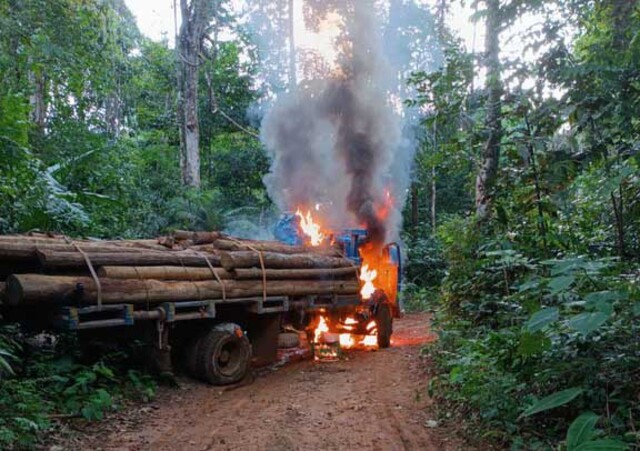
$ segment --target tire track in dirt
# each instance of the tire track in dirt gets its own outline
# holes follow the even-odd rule
[[[392,348],[373,352],[350,352],[345,360],[327,363],[306,361],[288,365],[273,372],[257,377],[252,384],[231,390],[207,386],[186,379],[181,389],[163,389],[152,406],[139,407],[112,417],[72,446],[78,449],[117,450],[267,450],[271,451],[356,449],[361,450],[445,450],[470,449],[443,428],[426,428],[426,421],[433,418],[426,389],[428,381],[419,351],[422,345],[434,339],[428,328],[428,315],[414,314],[395,321]]]

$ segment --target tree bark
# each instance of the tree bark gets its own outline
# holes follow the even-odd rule
[[[33,91],[30,97],[31,111],[31,120],[35,126],[38,134],[43,136],[44,132],[46,119],[46,113],[47,107],[46,102],[47,80],[43,70],[36,70],[35,72],[31,72],[30,77],[33,87],[32,86]]]
[[[72,253],[80,255],[78,249],[71,245],[59,244],[40,244],[36,245],[28,243],[14,243],[0,242],[0,259],[7,259],[13,261],[38,262],[38,256],[37,251],[45,251],[67,253]],[[84,252],[92,256],[98,253],[141,253],[146,252],[142,249],[128,248],[122,248],[111,246],[84,246],[80,245],[79,248]]]
[[[120,279],[101,279],[102,303],[152,303],[172,301],[176,302],[193,300],[222,299],[222,285],[216,281],[200,281],[196,282]],[[11,305],[42,303],[84,303],[91,304],[96,303],[98,298],[94,280],[88,277],[58,276],[29,274],[11,276],[7,279],[6,302]],[[323,281],[311,280],[289,281],[272,281],[263,286],[262,280],[249,280],[241,281],[229,280],[224,282],[226,298],[238,298],[262,296],[265,289],[267,296],[343,295],[356,295],[359,291],[359,283],[355,281]]]
[[[186,280],[190,281],[211,280],[217,280],[209,267],[168,266],[167,266],[103,266],[98,271],[98,276],[102,278],[119,279],[144,279],[167,280]],[[220,279],[230,279],[234,277],[233,274],[221,268],[215,267],[214,271]]]
[[[114,279],[144,279],[167,280],[187,280],[191,281],[210,280],[217,280],[209,268],[176,266],[103,266],[98,271],[99,277]],[[264,272],[267,280],[289,280],[312,279],[323,279],[327,280],[351,277],[357,281],[357,269],[354,267],[346,268],[322,269],[266,269]],[[219,278],[224,280],[231,279],[242,280],[263,278],[263,270],[256,268],[236,269],[230,272],[220,268],[213,268]]]
[[[419,204],[418,189],[418,185],[415,180],[411,185],[411,231],[413,238],[417,238],[418,225],[419,221]]]
[[[207,262],[204,256],[187,251],[174,251],[172,252],[152,252],[110,253],[96,253],[89,256],[92,265],[97,266],[111,265],[142,266],[180,265],[204,267],[208,266]],[[38,250],[37,253],[41,265],[48,268],[81,267],[86,267],[87,264],[83,256],[79,253]],[[209,254],[205,256],[213,266],[220,266],[220,260],[218,256]]]
[[[249,268],[254,267],[259,268],[261,265],[260,255],[266,268],[283,269],[309,269],[351,267],[353,266],[353,261],[343,258],[331,257],[312,254],[283,254],[268,252],[263,252],[260,254],[251,251],[242,251],[238,252],[220,252],[220,260],[221,264],[226,270],[231,271],[237,268]]]
[[[501,99],[503,91],[501,79],[500,52],[501,13],[499,0],[484,0],[487,7],[486,23],[485,62],[487,70],[487,81],[488,95],[486,105],[486,116],[485,125],[488,133],[488,137],[483,149],[479,171],[476,180],[476,214],[479,221],[484,222],[490,215],[494,197],[494,186],[499,165],[500,149],[500,142],[502,133],[501,120]]]
[[[276,241],[239,240],[218,239],[212,244],[216,249],[228,251],[258,251],[275,252],[285,254],[298,254],[311,252],[315,254],[321,255],[338,256],[337,249],[333,248],[317,247],[310,247],[299,245],[290,245]]]
[[[173,238],[177,240],[189,240],[193,242],[193,244],[211,244],[216,240],[222,237],[221,233],[216,231],[206,232],[195,232],[189,231],[177,230],[172,233]]]
[[[353,277],[357,281],[357,267],[345,267],[343,268],[309,269],[266,269],[265,273],[267,281],[274,280],[288,280],[311,279],[323,279],[328,280]],[[238,280],[255,279],[262,279],[262,270],[255,268],[248,268],[246,269],[234,269],[233,274],[234,278]]]
[[[199,188],[201,183],[200,176],[200,157],[199,148],[200,136],[198,106],[198,89],[200,58],[202,51],[202,43],[205,36],[206,27],[213,18],[218,7],[218,2],[209,0],[180,0],[181,14],[182,21],[177,44],[176,42],[179,72],[178,81],[179,85],[178,114],[180,129],[181,166],[183,183],[188,186]]]
[[[534,185],[536,196],[536,202],[538,217],[538,226],[543,244],[543,249],[545,257],[548,257],[548,249],[546,231],[546,227],[542,205],[542,193],[535,155],[535,151],[533,143],[534,136],[527,114],[525,114],[525,122],[528,141],[527,145],[529,154],[529,160],[532,168],[534,179]]]

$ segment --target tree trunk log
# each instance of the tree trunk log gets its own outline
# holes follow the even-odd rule
[[[165,266],[104,266],[98,270],[99,277],[118,279],[144,279],[167,280],[186,280],[190,281],[213,280],[217,280],[208,267]],[[220,279],[232,279],[234,275],[221,268],[213,268]]]
[[[345,268],[321,269],[265,269],[265,272],[267,281],[274,280],[288,280],[311,279],[323,279],[328,280],[345,278],[346,280],[350,277],[357,281],[357,268],[353,267],[343,267]],[[244,269],[235,269],[232,274],[236,280],[257,279],[262,279],[262,270],[255,268],[248,268]]]
[[[176,240],[189,240],[193,242],[193,244],[211,244],[216,240],[222,237],[221,232],[214,231],[206,232],[195,232],[191,231],[175,230],[172,235]]]
[[[221,299],[222,295],[222,287],[218,281],[204,281],[194,282],[122,279],[101,279],[102,303],[153,303],[171,301],[175,302],[193,300]],[[87,277],[52,276],[47,275],[29,274],[27,275],[12,275],[7,279],[6,300],[7,304],[14,305],[41,303],[79,303],[94,304],[98,301],[94,279]],[[331,281],[302,280],[298,281],[271,281],[266,284],[266,296],[343,295],[356,295],[359,290],[359,283],[354,281]],[[242,281],[228,280],[224,282],[227,299],[263,296],[263,281],[249,280]]]
[[[89,258],[93,266],[115,265],[136,266],[179,265],[204,267],[208,266],[204,256],[187,251],[173,251],[171,252],[147,252],[115,253],[99,253],[91,254]],[[39,250],[37,254],[40,262],[43,266],[51,268],[70,267],[81,267],[86,266],[86,262],[83,256],[79,253],[65,252],[45,251]],[[213,266],[220,266],[220,260],[217,255],[207,255],[206,257]]]
[[[311,253],[332,256],[339,256],[338,249],[330,247],[311,247],[299,245],[289,245],[281,242],[275,241],[243,240],[234,240],[221,238],[215,241],[212,245],[217,249],[227,251],[254,251],[273,252],[285,254],[296,254]]]
[[[30,258],[37,260],[36,251],[40,250],[44,251],[67,252],[79,253],[77,249],[74,245],[62,243],[58,244],[44,243],[27,243],[18,241],[13,243],[2,241],[0,244],[0,258]],[[133,253],[145,252],[145,249],[121,247],[106,245],[86,245],[83,243],[77,243],[78,247],[88,254],[95,253]]]
[[[6,283],[4,282],[0,282],[0,305],[2,305],[4,301],[6,290]]]
[[[205,280],[217,280],[209,268],[174,266],[104,266],[98,270],[99,277],[115,279],[141,279],[198,281]],[[347,278],[351,277],[357,280],[357,269],[353,267],[330,269],[266,269],[265,274],[268,281],[277,280],[323,279],[327,280]],[[236,269],[232,273],[221,268],[213,268],[219,278],[224,280],[231,279],[241,280],[256,279],[262,279],[263,273],[261,269],[254,268]]]
[[[266,268],[282,269],[309,269],[349,267],[353,266],[353,261],[343,258],[331,257],[313,254],[284,254],[269,252],[262,252],[261,255]],[[220,252],[220,261],[222,265],[227,271],[231,271],[237,268],[261,267],[260,254],[252,251],[240,251],[238,252]]]

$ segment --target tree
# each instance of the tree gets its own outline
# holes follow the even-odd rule
[[[500,154],[500,142],[502,134],[502,121],[501,101],[503,90],[501,78],[500,49],[500,35],[502,27],[500,0],[485,0],[486,9],[485,65],[487,69],[487,82],[488,94],[486,106],[486,116],[485,123],[488,135],[482,152],[480,166],[476,180],[476,215],[480,221],[486,220],[490,215],[494,195],[493,191],[498,170]]]
[[[211,22],[219,15],[220,1],[196,0],[180,0],[181,14],[182,21],[176,45],[179,69],[178,86],[179,95],[178,100],[178,116],[180,131],[181,168],[184,185],[199,188],[201,183],[200,172],[200,136],[198,106],[198,93],[199,67],[206,51],[204,44],[205,38],[209,38],[209,32],[218,29],[220,23],[216,20],[211,27]]]

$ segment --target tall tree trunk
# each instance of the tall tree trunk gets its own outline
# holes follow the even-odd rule
[[[179,82],[178,116],[180,127],[181,166],[183,182],[186,186],[200,187],[200,156],[199,149],[200,137],[198,107],[198,87],[200,58],[202,51],[202,43],[205,36],[206,27],[212,19],[217,8],[217,2],[205,0],[180,0],[181,14],[182,21],[177,44],[177,53],[179,69],[178,84]]]
[[[489,217],[494,198],[494,186],[499,164],[500,148],[500,142],[502,133],[501,120],[501,99],[503,90],[502,85],[499,52],[500,54],[500,33],[501,27],[500,0],[484,0],[487,6],[485,48],[485,63],[487,70],[487,80],[488,96],[486,106],[486,116],[485,125],[488,133],[488,137],[483,149],[481,162],[476,181],[476,213],[478,220],[482,222]]]
[[[288,0],[288,8],[289,30],[289,88],[292,93],[296,88],[297,84],[297,69],[296,58],[295,37],[295,33],[294,0]]]
[[[35,126],[36,132],[40,135],[44,134],[45,123],[46,119],[46,111],[47,107],[46,102],[47,81],[46,76],[42,70],[39,69],[34,71],[29,72],[29,79],[32,86],[32,92],[30,98],[30,102],[31,112],[30,117],[31,121]]]
[[[417,238],[417,234],[419,219],[419,204],[418,189],[418,185],[417,181],[413,181],[411,185],[411,231],[413,238]]]
[[[535,156],[535,149],[533,144],[534,134],[527,115],[525,112],[525,121],[527,137],[528,141],[527,146],[529,154],[529,162],[530,162],[534,178],[534,184],[538,217],[538,225],[539,231],[543,244],[543,249],[545,258],[548,258],[548,248],[546,232],[546,226],[542,203],[542,193],[536,159]]]
[[[434,236],[437,230],[436,213],[437,189],[436,180],[437,174],[436,169],[436,165],[432,166],[431,181],[431,220],[432,232]]]

